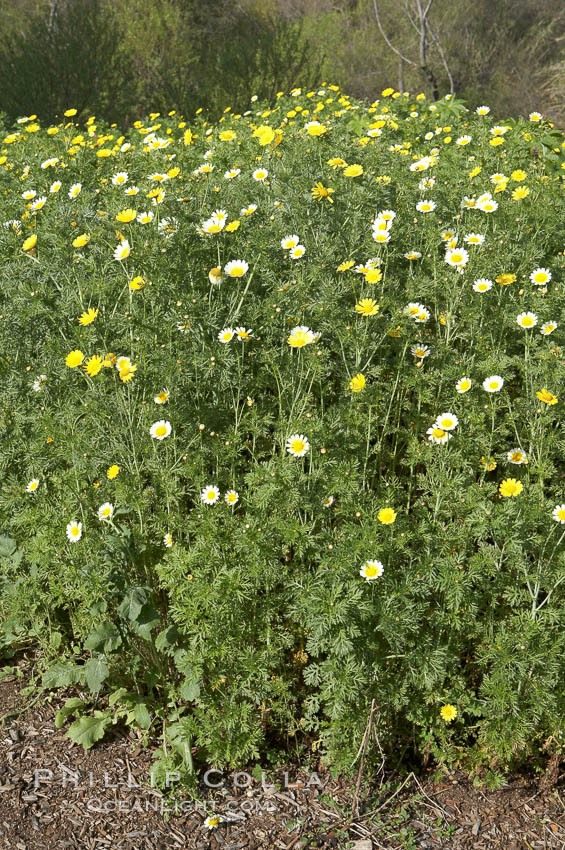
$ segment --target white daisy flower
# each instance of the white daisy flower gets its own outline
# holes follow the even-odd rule
[[[247,262],[243,260],[233,260],[224,265],[224,271],[228,276],[238,278],[243,276],[247,272],[249,267]]]
[[[452,434],[446,431],[438,426],[433,426],[426,431],[429,441],[436,445],[445,445],[452,438]]]
[[[553,519],[561,524],[565,524],[565,504],[561,504],[556,506],[553,511],[552,514]]]
[[[456,389],[458,393],[463,394],[470,390],[472,386],[472,381],[467,377],[463,377],[457,381],[456,385]]]
[[[223,329],[218,333],[218,340],[223,343],[229,343],[233,338],[235,334],[234,328],[227,327]]]
[[[294,434],[287,439],[286,445],[286,449],[288,453],[296,457],[303,457],[308,451],[310,447],[307,437],[301,434]]]
[[[537,324],[538,318],[534,313],[530,312],[523,312],[518,315],[516,319],[517,324],[521,327],[526,329],[533,328]]]
[[[427,213],[431,212],[435,210],[437,205],[434,201],[430,200],[422,200],[416,204],[416,209],[418,212]]]
[[[482,211],[486,213],[490,213],[495,212],[498,208],[498,204],[494,199],[488,198],[484,200],[476,203],[476,207]]]
[[[121,241],[115,249],[113,253],[114,259],[120,261],[126,259],[130,256],[131,252],[131,247],[129,241],[126,239]]]
[[[416,323],[423,324],[428,322],[430,318],[430,312],[426,308],[422,308],[422,309],[417,315],[413,317],[415,322]]]
[[[253,333],[253,329],[247,329],[242,326],[237,326],[235,329],[235,333],[237,336],[239,341],[245,341],[251,338]]]
[[[234,490],[228,490],[225,494],[224,498],[225,502],[229,505],[234,505],[238,502],[239,498],[239,494]]]
[[[541,267],[535,269],[529,276],[530,281],[535,285],[542,286],[550,282],[552,278],[552,274],[550,270]]]
[[[494,375],[489,377],[484,380],[482,385],[484,389],[488,392],[492,393],[497,392],[501,390],[504,383],[502,376]]]
[[[30,481],[29,482],[26,487],[26,492],[28,493],[32,493],[36,491],[39,486],[40,480],[35,478]]]
[[[167,238],[169,238],[177,232],[179,228],[179,223],[177,219],[173,217],[168,217],[161,219],[158,225],[158,229],[159,233]]]
[[[298,235],[294,234],[295,235],[290,235],[283,238],[280,243],[282,248],[286,250],[289,250],[295,247],[300,243],[300,239]]]
[[[102,521],[111,520],[113,516],[114,511],[114,507],[111,503],[107,502],[101,505],[98,509],[98,518]]]
[[[172,547],[173,543],[173,539],[171,534],[170,533],[166,533],[163,539],[163,543],[166,548],[168,548]]]
[[[76,198],[80,193],[81,192],[82,184],[78,183],[76,183],[71,186],[68,193],[68,198],[72,199]]]
[[[306,249],[304,245],[298,244],[289,251],[289,256],[293,259],[298,259],[304,256]]]
[[[37,211],[43,208],[47,200],[46,196],[42,196],[33,201],[30,205],[30,211]]]
[[[456,415],[452,413],[448,412],[444,413],[437,417],[434,427],[439,427],[445,431],[451,431],[458,425],[459,421]]]
[[[473,285],[473,290],[478,293],[483,293],[488,291],[492,288],[493,284],[491,280],[482,278],[476,280]]]
[[[66,535],[69,541],[73,543],[79,541],[82,535],[82,523],[75,520],[72,520],[66,527]]]
[[[34,381],[32,386],[34,391],[37,392],[41,391],[45,386],[47,382],[47,375],[39,375]]]
[[[162,440],[169,436],[171,432],[172,428],[171,423],[165,420],[159,420],[152,425],[150,429],[150,433],[151,437],[158,440]]]
[[[558,326],[555,321],[548,321],[541,326],[540,331],[541,335],[548,335],[552,333]]]
[[[377,560],[367,560],[360,569],[360,575],[368,581],[374,580],[382,576],[384,571],[383,564]]]
[[[430,348],[420,343],[411,347],[411,352],[413,356],[419,359],[422,359],[430,355]]]
[[[461,268],[465,266],[469,259],[469,255],[465,248],[449,248],[445,255],[445,260],[447,264],[457,268]]]
[[[201,230],[207,234],[214,234],[222,231],[225,225],[225,219],[221,219],[214,216],[212,216],[201,224]]]
[[[464,235],[464,240],[467,244],[472,245],[481,245],[485,242],[485,237],[483,234],[471,233],[465,236]]]
[[[261,182],[265,180],[268,176],[268,172],[266,169],[260,168],[254,171],[252,175],[255,180]]]
[[[509,450],[507,454],[507,460],[514,464],[519,465],[527,463],[527,457],[525,453],[519,448],[514,448]]]
[[[115,186],[120,186],[128,182],[128,172],[119,172],[115,174],[112,178],[112,184]]]
[[[205,504],[214,505],[218,500],[220,495],[220,491],[218,487],[214,485],[207,485],[201,492],[201,499]]]

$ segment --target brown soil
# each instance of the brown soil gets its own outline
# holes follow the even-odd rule
[[[381,793],[373,791],[368,803],[357,800],[352,784],[337,780],[320,770],[318,781],[289,767],[286,782],[283,769],[276,772],[276,787],[264,788],[254,778],[248,788],[237,788],[232,771],[223,773],[224,785],[198,805],[182,794],[164,796],[150,786],[151,750],[142,746],[134,734],[117,732],[87,752],[73,744],[53,722],[62,700],[41,700],[25,710],[26,699],[21,694],[21,677],[10,675],[0,682],[0,779],[0,847],[12,850],[63,850],[68,847],[89,850],[245,850],[301,850],[315,848],[403,850],[447,848],[453,850],[533,850],[565,847],[565,790],[556,765],[540,784],[519,777],[497,792],[477,791],[462,774],[446,772],[440,784],[410,774],[394,784],[381,784]],[[225,819],[217,828],[208,831],[203,820],[214,811]],[[210,778],[216,783],[221,777],[217,773]]]

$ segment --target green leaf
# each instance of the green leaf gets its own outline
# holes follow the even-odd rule
[[[180,689],[180,693],[183,699],[189,701],[193,701],[197,699],[200,694],[200,685],[199,681],[193,680],[186,680],[183,684]]]
[[[91,748],[95,743],[103,738],[107,727],[111,724],[111,718],[108,712],[95,711],[93,716],[85,717],[81,717],[72,724],[67,733],[67,735],[74,743],[79,744],[85,749]]]
[[[126,695],[128,695],[127,689],[122,687],[115,691],[110,694],[108,698],[108,702],[110,707],[112,707],[118,702]]]
[[[42,686],[46,689],[55,689],[67,687],[73,684],[78,684],[83,680],[84,674],[84,670],[77,666],[61,663],[57,663],[47,670],[42,677]]]
[[[118,648],[122,643],[122,639],[118,629],[112,622],[104,622],[99,625],[87,638],[84,645],[86,649],[107,653],[111,652]]]
[[[49,641],[50,645],[56,649],[58,649],[62,642],[63,636],[59,631],[54,631],[50,633]]]
[[[57,729],[60,729],[64,724],[68,716],[77,712],[86,705],[83,700],[79,698],[71,698],[65,702],[64,706],[57,712],[55,720],[55,725]]]
[[[155,648],[161,652],[165,651],[170,647],[175,644],[179,636],[179,632],[176,626],[172,625],[161,631],[157,636],[155,640]]]
[[[121,617],[134,621],[138,619],[143,607],[151,600],[151,592],[149,588],[141,586],[133,586],[127,590],[122,602],[119,607],[118,612]]]
[[[86,683],[92,693],[97,693],[100,689],[102,684],[109,675],[109,669],[101,656],[94,658],[90,658],[84,666]]]
[[[147,729],[151,724],[151,718],[149,712],[145,703],[138,703],[135,707],[134,713],[135,719],[139,726],[143,729]]]
[[[134,632],[145,640],[151,640],[151,631],[158,626],[161,622],[160,616],[154,607],[150,603],[144,605],[139,613],[131,625]]]
[[[12,538],[6,535],[0,535],[0,557],[9,557],[13,555],[16,551],[17,547],[16,541]]]

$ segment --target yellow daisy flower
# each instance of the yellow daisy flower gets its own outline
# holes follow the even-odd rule
[[[359,301],[355,306],[355,311],[359,314],[367,317],[375,315],[379,312],[379,306],[374,299],[364,298]]]

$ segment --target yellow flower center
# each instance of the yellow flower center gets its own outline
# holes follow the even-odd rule
[[[162,425],[157,427],[155,432],[157,436],[162,437],[160,436],[165,436],[167,430],[165,426]]]

